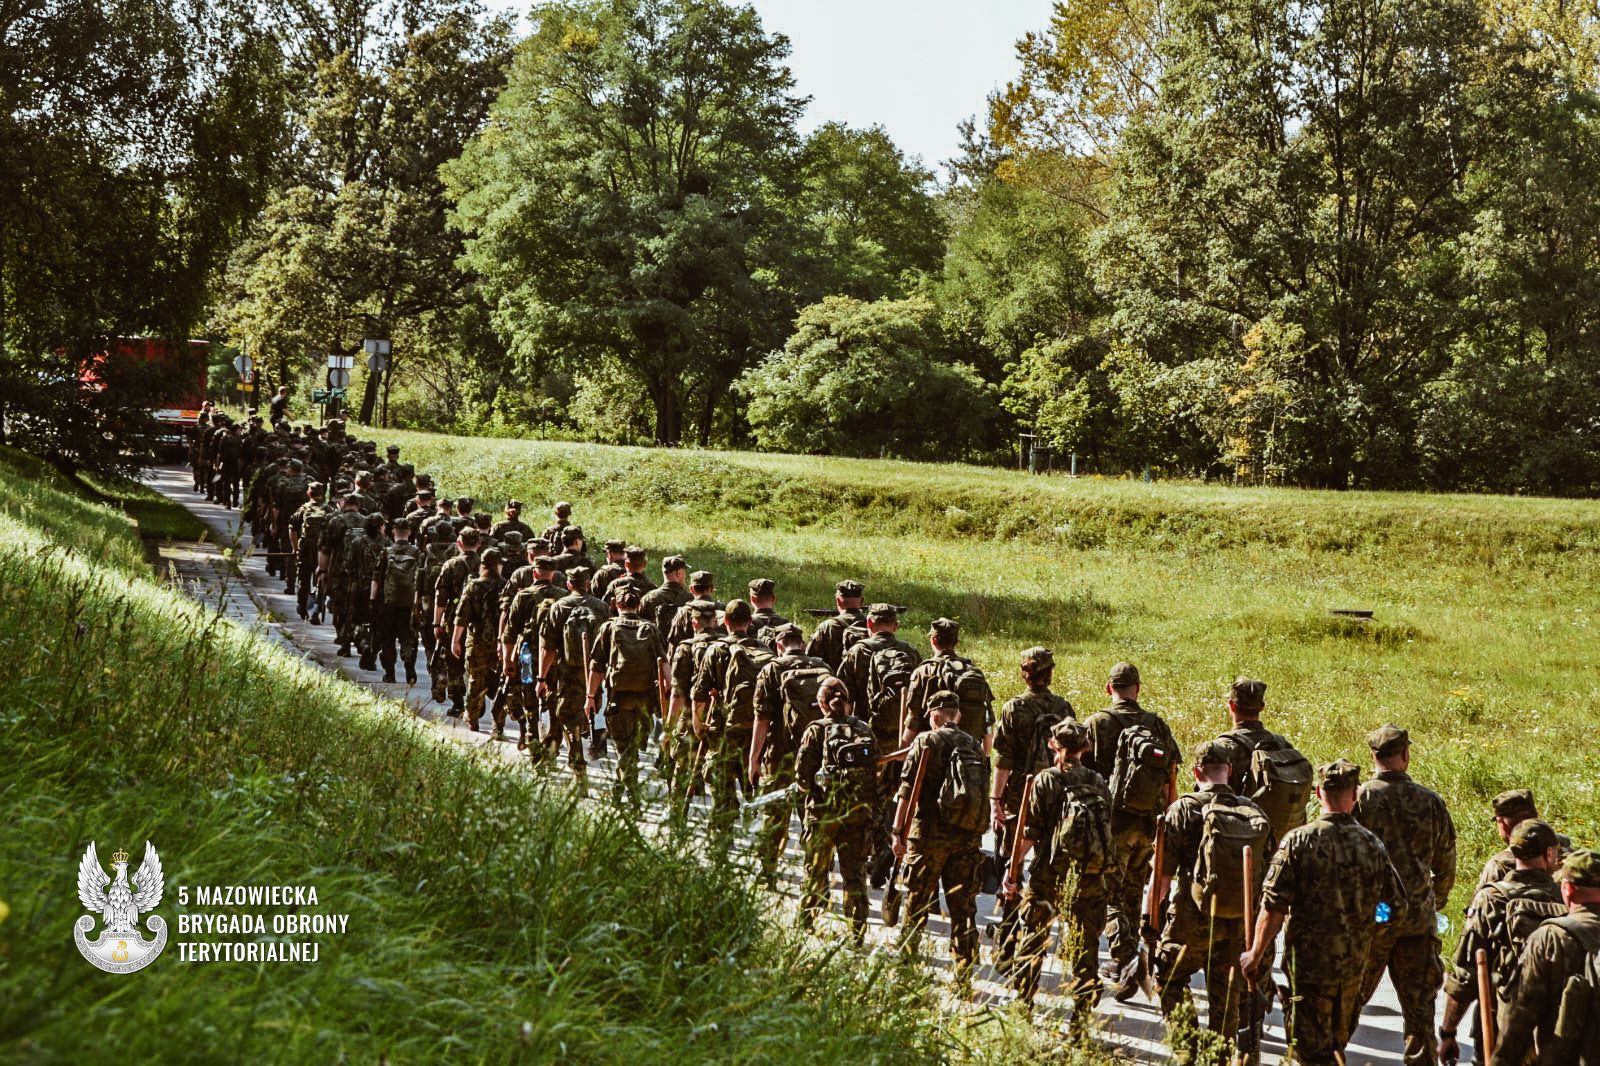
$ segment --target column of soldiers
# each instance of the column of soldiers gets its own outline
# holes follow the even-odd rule
[[[867,601],[862,583],[846,579],[811,636],[778,612],[771,578],[750,581],[747,599],[717,600],[714,576],[670,554],[653,581],[644,548],[608,539],[598,568],[566,501],[537,535],[512,499],[499,520],[437,492],[430,478],[332,423],[322,428],[233,424],[208,410],[191,448],[196,490],[225,505],[240,503],[302,617],[333,625],[340,652],[416,685],[418,651],[427,657],[433,696],[476,731],[487,709],[498,740],[511,719],[535,764],[565,763],[580,783],[608,740],[617,750],[616,800],[640,807],[642,750],[657,738],[656,771],[678,811],[702,788],[710,791],[712,829],[726,836],[744,804],[762,807],[754,850],[765,882],[774,887],[793,813],[800,817],[803,866],[801,921],[812,928],[826,909],[836,867],[849,934],[860,943],[870,920],[869,883],[885,889],[879,915],[913,955],[942,898],[957,983],[967,984],[980,960],[978,903],[987,871],[999,885],[990,961],[1023,1003],[1032,1004],[1055,929],[1075,1026],[1085,1026],[1107,986],[1118,1001],[1150,994],[1170,1023],[1177,1061],[1193,1061],[1209,1041],[1253,1058],[1272,999],[1281,998],[1292,1058],[1310,1064],[1340,1062],[1363,1008],[1387,973],[1399,999],[1407,1064],[1456,1063],[1465,1021],[1482,1063],[1600,1063],[1600,855],[1572,845],[1540,819],[1527,789],[1496,796],[1492,813],[1506,847],[1481,872],[1454,957],[1442,958],[1440,917],[1456,878],[1456,830],[1441,797],[1414,780],[1408,731],[1385,724],[1368,735],[1372,775],[1344,757],[1318,767],[1264,723],[1266,684],[1241,677],[1226,696],[1230,728],[1199,744],[1187,762],[1164,718],[1140,704],[1140,670],[1124,661],[1108,672],[1108,706],[1084,718],[1053,689],[1055,661],[1049,648],[1031,647],[1019,656],[1020,692],[999,709],[984,671],[959,652],[960,625],[944,617],[929,624],[925,653],[899,635],[904,608]],[[1205,1036],[1189,988],[1198,975],[1206,987]],[[1110,964],[1097,970],[1101,933],[1109,940]]]

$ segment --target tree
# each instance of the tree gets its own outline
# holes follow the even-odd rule
[[[810,231],[803,242],[807,259],[804,302],[809,303],[828,295],[843,294],[866,300],[907,296],[916,280],[937,270],[944,248],[945,227],[928,189],[934,176],[917,162],[906,160],[882,126],[859,130],[830,122],[806,138],[801,157],[803,177],[796,209]]]
[[[799,144],[793,126],[804,101],[793,95],[786,39],[765,35],[753,10],[709,0],[618,0],[543,4],[533,12],[537,29],[521,50],[487,127],[445,171],[456,226],[467,236],[466,262],[480,275],[498,327],[525,374],[558,361],[577,370],[610,356],[644,385],[654,408],[654,435],[662,444],[679,442],[691,394],[698,399],[699,439],[708,439],[717,408],[743,367],[779,342],[794,305],[795,229],[785,203],[797,189]]]
[[[939,329],[937,310],[926,298],[867,302],[836,295],[802,311],[787,345],[744,374],[738,388],[749,403],[745,414],[760,447],[825,454],[876,456],[880,454],[951,461],[967,457],[994,443],[994,429],[1002,416],[988,388],[972,369],[948,360],[948,344]]]

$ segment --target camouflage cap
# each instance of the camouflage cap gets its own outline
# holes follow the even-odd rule
[[[1560,880],[1567,881],[1579,888],[1600,888],[1600,853],[1586,848],[1580,848],[1567,853],[1556,876]]]
[[[1507,818],[1534,818],[1538,816],[1533,792],[1528,789],[1512,789],[1499,794],[1491,801],[1494,815]]]
[[[629,608],[638,608],[640,601],[640,596],[637,589],[628,584],[617,596],[618,607]]]
[[[867,607],[867,616],[871,621],[879,623],[892,622],[898,622],[898,613],[893,605],[886,603],[874,603]]]
[[[861,598],[864,594],[864,587],[861,582],[851,579],[840,580],[836,585],[836,595],[842,598]]]
[[[662,572],[672,572],[678,570],[687,568],[687,561],[683,556],[674,554],[664,557],[661,564]]]
[[[427,488],[431,490],[432,486],[432,477],[426,473],[417,473],[414,479],[419,488]]]
[[[509,550],[520,550],[523,543],[523,536],[521,532],[513,529],[505,532],[501,538],[505,547]]]
[[[697,599],[689,602],[684,608],[695,618],[705,621],[715,621],[717,610],[716,604],[707,600]]]
[[[955,692],[948,690],[939,690],[929,697],[926,705],[928,710],[943,709],[959,709],[959,697]]]
[[[533,559],[533,564],[537,569],[544,570],[555,570],[555,559],[547,554],[542,554]]]
[[[313,481],[308,484],[308,493],[319,496],[326,491],[326,485],[319,481]]]
[[[1069,752],[1081,750],[1088,746],[1090,738],[1089,730],[1084,723],[1068,717],[1055,724],[1051,730],[1051,738],[1064,750]]]
[[[1110,672],[1109,683],[1115,688],[1128,687],[1141,684],[1139,669],[1134,664],[1125,661],[1115,664]]]
[[[456,506],[459,508],[464,508],[471,509],[474,505],[474,500],[470,497],[463,496],[456,499]]]
[[[515,499],[509,499],[505,505],[505,509],[510,510],[521,510],[523,506],[522,501]]]
[[[502,557],[500,551],[494,547],[489,547],[482,552],[479,558],[480,565],[499,565]]]
[[[419,501],[430,501],[434,499],[434,490],[430,487],[425,485],[418,487],[416,495]]]
[[[572,508],[572,503],[565,501],[560,501],[555,504],[554,511],[556,515],[564,517],[570,515]]]
[[[1393,724],[1385,724],[1370,732],[1366,738],[1368,746],[1375,756],[1382,758],[1400,754],[1409,747],[1409,736],[1406,730]]]
[[[773,595],[775,591],[775,582],[769,578],[758,578],[750,580],[747,587],[749,594],[752,598]]]
[[[1035,646],[1024,650],[1021,654],[1020,661],[1022,665],[1034,665],[1046,667],[1054,667],[1053,651],[1042,646]]]
[[[455,533],[453,528],[450,524],[443,522],[437,522],[431,529],[431,538],[434,543],[447,544],[455,540]]]
[[[1230,688],[1230,698],[1239,708],[1256,709],[1264,706],[1264,698],[1267,687],[1265,682],[1241,676],[1234,681]]]
[[[397,444],[389,444],[386,449],[386,454],[395,455],[399,454],[401,449]]]
[[[481,535],[477,529],[470,526],[459,530],[457,537],[463,545],[469,548],[475,548],[481,541]]]
[[[959,638],[960,627],[958,622],[949,618],[941,617],[933,620],[930,624],[930,635],[945,643],[953,641]]]
[[[569,545],[585,538],[585,534],[581,526],[577,525],[568,525],[561,533],[562,546]]]
[[[1559,846],[1559,840],[1553,828],[1541,820],[1530,818],[1522,821],[1512,830],[1509,840],[1510,850],[1516,858],[1531,859],[1544,855],[1548,849]]]
[[[636,545],[627,545],[623,550],[628,559],[634,561],[641,561],[645,559],[647,555],[646,551],[643,547]]]
[[[771,632],[771,638],[774,644],[797,643],[803,643],[805,638],[803,632],[799,626],[792,623],[785,623],[774,628]]]
[[[743,625],[751,621],[753,614],[751,607],[746,601],[735,599],[727,602],[723,610],[724,620],[731,625]]]
[[[569,582],[578,583],[586,583],[592,577],[593,571],[591,568],[579,565],[565,572]]]
[[[604,546],[605,551],[609,553],[623,553],[627,547],[625,541],[616,539],[605,541]]]
[[[1316,772],[1318,785],[1323,788],[1339,790],[1355,788],[1359,784],[1361,771],[1357,765],[1343,757],[1333,762],[1318,767]]]
[[[697,589],[708,589],[714,587],[715,581],[714,576],[711,572],[703,570],[696,570],[689,577],[690,587]]]
[[[1231,750],[1229,745],[1217,740],[1211,740],[1198,745],[1194,753],[1193,765],[1198,768],[1208,766],[1231,765]]]
[[[562,588],[569,588],[569,578],[568,574],[562,571],[556,571],[552,576],[552,583],[555,587]]]

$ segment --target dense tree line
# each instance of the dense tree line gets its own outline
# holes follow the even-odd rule
[[[358,375],[364,409],[399,423],[480,432],[560,431],[599,439],[741,444],[832,453],[1008,460],[1021,432],[1105,472],[1148,469],[1263,482],[1591,493],[1600,487],[1600,355],[1594,321],[1600,265],[1596,75],[1600,25],[1556,0],[1349,0],[1313,5],[1247,0],[1157,0],[1105,7],[1058,4],[1050,23],[1018,43],[1018,74],[971,125],[941,181],[882,131],[828,124],[803,135],[786,40],[724,0],[558,0],[535,7],[525,39],[473,0],[185,0],[180,4],[25,5],[3,23],[0,311],[8,428],[42,447],[108,450],[40,427],[109,424],[113,410],[76,419],[73,361],[104,335],[203,332],[255,356],[266,383],[316,383],[328,353],[357,354],[364,336],[394,341],[390,375]]]

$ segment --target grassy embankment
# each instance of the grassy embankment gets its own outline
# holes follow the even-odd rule
[[[607,808],[582,806],[521,772],[473,759],[383,703],[220,621],[153,582],[132,524],[7,452],[0,455],[0,671],[9,683],[0,711],[0,810],[0,1060],[79,1063],[106,1054],[146,1061],[797,1062],[965,1059],[979,1029],[948,1030],[928,1009],[932,993],[886,964],[817,949],[764,926],[764,898],[727,866],[705,865],[685,838],[646,839]],[[178,935],[178,886],[311,884],[319,891],[318,914],[350,914],[347,933],[322,936],[318,965],[185,964],[174,946],[139,975],[109,976],[85,964],[72,945],[77,863],[91,838],[104,864],[119,845],[140,861],[147,838],[162,852],[167,890],[159,912]]]
[[[397,434],[407,460],[436,475],[443,490],[492,502],[520,496],[537,526],[549,501],[569,498],[594,538],[622,536],[716,572],[723,596],[740,595],[745,580],[761,574],[779,581],[781,611],[829,605],[837,577],[865,580],[869,597],[913,605],[905,634],[921,645],[928,619],[943,613],[964,622],[963,647],[985,667],[1002,698],[1018,691],[1015,654],[1037,642],[1056,650],[1058,685],[1083,714],[1104,705],[1103,680],[1113,661],[1133,659],[1145,675],[1144,704],[1168,716],[1185,748],[1226,728],[1225,692],[1238,673],[1267,680],[1270,725],[1290,735],[1316,762],[1346,755],[1367,766],[1364,734],[1387,720],[1408,727],[1414,739],[1414,775],[1448,800],[1461,835],[1461,873],[1450,913],[1458,917],[1482,859],[1498,844],[1486,802],[1504,787],[1532,786],[1545,815],[1582,842],[1600,842],[1600,806],[1589,749],[1600,718],[1600,625],[1594,591],[1600,584],[1600,502],[1388,493],[1341,493],[1049,478],[976,468],[733,453],[675,452]],[[1377,613],[1366,625],[1330,617],[1329,608],[1367,608]]]

